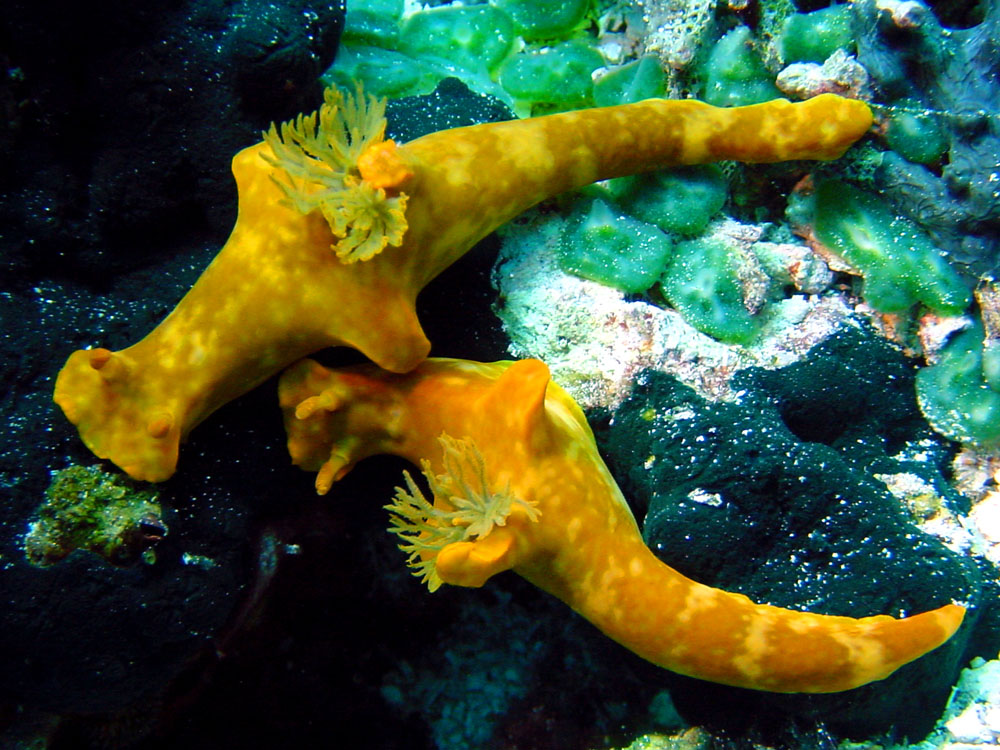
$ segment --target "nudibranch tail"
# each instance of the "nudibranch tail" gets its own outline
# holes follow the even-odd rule
[[[616,641],[651,662],[681,674],[733,686],[782,693],[828,693],[851,689],[886,677],[905,664],[938,647],[952,636],[963,620],[965,608],[952,604],[902,619],[879,615],[859,619],[797,611],[755,603],[746,596],[706,586],[679,574],[633,540],[593,540],[589,543],[607,548],[607,558],[588,554],[587,574],[568,581],[528,569],[525,577],[562,599]]]
[[[306,359],[285,372],[279,386],[293,461],[304,468],[321,470],[332,448],[349,444],[349,464],[378,453],[396,454],[422,466],[434,497],[427,499],[409,474],[390,506],[393,532],[399,535],[410,564],[433,590],[443,583],[477,587],[498,572],[511,569],[568,604],[610,637],[651,662],[686,675],[730,685],[776,692],[836,692],[879,680],[946,641],[962,623],[965,609],[955,604],[899,620],[886,616],[855,618],[808,613],[755,603],[745,596],[698,584],[660,561],[645,544],[623,496],[600,457],[584,416],[570,396],[549,380],[547,367],[539,361],[481,363],[431,358],[406,375],[391,375],[366,365],[332,371]],[[336,393],[337,410],[296,409],[325,393]]]
[[[446,245],[455,241],[444,228],[478,239],[541,200],[600,180],[670,167],[733,159],[754,162],[837,158],[870,128],[873,118],[866,103],[826,94],[796,104],[783,99],[745,107],[719,108],[694,100],[651,99],[631,104],[566,112],[524,120],[489,123],[428,134],[398,147],[404,160],[419,167],[410,191],[409,226],[419,234],[419,242]],[[457,247],[441,250],[453,254]]]

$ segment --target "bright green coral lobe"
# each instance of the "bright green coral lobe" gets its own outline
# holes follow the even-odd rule
[[[471,71],[493,71],[508,55],[515,38],[513,22],[505,12],[489,5],[461,6],[454,5],[423,10],[410,15],[401,28],[399,38],[401,51],[414,58],[429,56],[448,60]]]
[[[674,308],[694,327],[704,333],[727,343],[747,344],[758,334],[758,322],[745,307],[742,286],[739,277],[739,262],[732,247],[723,240],[715,238],[704,238],[677,244],[674,257],[661,282],[664,295]]]
[[[903,217],[895,215],[875,196],[840,181],[827,181],[818,186],[815,197],[815,235],[821,242],[860,272],[864,278],[863,295],[868,304],[879,311],[890,313],[903,312],[920,302],[933,311],[945,315],[961,314],[970,303],[970,291],[936,248],[931,239],[920,227]]]
[[[640,293],[654,285],[669,259],[672,242],[654,226],[613,211],[603,200],[594,200],[587,210],[570,219],[562,234],[558,259],[563,271],[613,287],[627,293]]]
[[[398,44],[398,24],[404,12],[404,0],[353,0],[347,10],[344,29],[341,38],[342,44],[394,47]]]
[[[594,101],[599,106],[609,106],[637,102],[649,98],[662,97],[666,90],[666,77],[658,60],[653,55],[645,55],[639,59],[616,68],[600,78],[594,84]]]
[[[726,107],[750,105],[778,98],[782,95],[773,82],[773,77],[764,66],[759,56],[751,47],[751,33],[747,27],[741,26],[732,30],[720,39],[713,48],[704,67],[705,79],[704,100],[712,105]]]
[[[948,149],[948,140],[937,120],[937,115],[928,111],[920,101],[913,99],[902,99],[893,103],[886,130],[886,141],[890,148],[912,163],[931,164],[939,160]]]
[[[851,12],[848,5],[834,5],[808,13],[794,13],[784,20],[778,41],[778,45],[783,62],[787,64],[802,61],[822,63],[838,48],[853,51],[854,41],[851,29]]]
[[[569,41],[509,58],[500,68],[499,79],[502,87],[517,100],[563,105],[581,106],[592,102],[593,91],[592,72],[605,64],[600,53],[585,44],[575,41]]]
[[[572,32],[584,19],[590,6],[590,0],[493,0],[493,5],[509,13],[513,20],[517,33],[527,40],[555,39]]]
[[[996,377],[998,360],[994,342],[984,342],[984,331],[981,324],[977,324],[960,334],[944,349],[939,362],[918,372],[916,382],[918,403],[925,417],[937,431],[954,440],[991,447],[1000,444],[1000,383]]]
[[[620,197],[620,203],[629,213],[646,222],[657,225],[662,230],[688,236],[698,235],[705,231],[709,222],[722,208],[727,198],[728,188],[724,174],[717,165],[711,164],[669,169],[621,179],[624,187]]]

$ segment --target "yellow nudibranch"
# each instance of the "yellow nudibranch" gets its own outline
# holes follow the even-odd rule
[[[491,231],[544,198],[603,179],[673,166],[730,159],[751,162],[836,158],[869,128],[872,114],[865,103],[825,94],[795,105],[784,100],[726,110],[690,100],[660,100],[440,131],[399,146],[384,137],[383,105],[358,95],[345,97],[331,90],[319,111],[267,132],[265,140],[238,153],[231,162],[239,193],[238,220],[223,249],[169,316],[144,339],[116,353],[100,347],[73,352],[57,378],[54,397],[94,454],[112,461],[137,480],[162,481],[175,471],[179,443],[209,414],[301,357],[329,346],[352,346],[386,370],[406,373],[428,355],[429,343],[415,315],[415,297],[426,284]]]
[[[776,692],[836,692],[879,680],[946,641],[962,622],[965,609],[955,604],[899,620],[888,616],[855,618],[814,614],[754,603],[746,597],[691,581],[659,560],[644,543],[629,508],[599,454],[583,412],[568,394],[550,380],[547,366],[538,360],[486,363],[429,358],[408,374],[392,374],[366,364],[332,371],[307,358],[291,367],[280,377],[279,392],[293,463],[318,473],[316,487],[322,494],[364,457],[388,452],[422,464],[434,496],[431,504],[408,475],[392,506],[393,526],[416,571],[433,588],[442,583],[479,587],[495,573],[510,569],[559,598],[623,646],[655,664],[686,675],[725,684]]]

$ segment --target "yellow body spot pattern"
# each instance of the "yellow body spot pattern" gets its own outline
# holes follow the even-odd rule
[[[725,110],[694,101],[658,100],[440,131],[399,146],[386,141],[368,146],[346,181],[358,187],[357,200],[374,200],[379,190],[402,190],[406,229],[398,246],[390,245],[365,261],[343,262],[330,248],[340,242],[318,209],[305,214],[290,205],[280,185],[283,169],[262,142],[236,154],[231,165],[239,193],[238,219],[227,244],[172,313],[144,339],[118,353],[100,349],[74,351],[57,377],[54,397],[90,449],[139,480],[162,481],[174,473],[180,442],[209,414],[303,356],[330,346],[353,346],[386,370],[406,373],[427,356],[430,345],[416,317],[414,302],[421,289],[489,232],[542,199],[602,179],[677,165],[731,159],[753,162],[836,158],[869,128],[872,116],[866,104],[826,94],[797,104],[782,100]]]
[[[442,471],[441,433],[475,442],[494,490],[503,489],[538,511],[534,519],[516,510],[483,538],[448,545],[439,553],[437,571],[444,583],[481,586],[494,573],[511,569],[568,604],[613,639],[649,661],[676,672],[729,685],[779,692],[835,692],[878,680],[947,640],[963,621],[964,609],[954,604],[904,619],[879,616],[857,619],[800,612],[754,603],[748,597],[697,584],[661,562],[645,545],[628,506],[600,456],[585,417],[573,399],[549,379],[548,369],[541,361],[482,363],[430,358],[408,374],[392,374],[366,364],[335,371],[305,359],[283,373],[278,388],[293,462],[305,469],[342,477],[357,461],[374,454],[391,453]],[[303,402],[317,399],[332,406],[316,410],[298,409]]]

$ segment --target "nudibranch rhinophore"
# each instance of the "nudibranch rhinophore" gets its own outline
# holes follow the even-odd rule
[[[434,498],[429,502],[409,475],[390,507],[392,522],[414,569],[433,589],[442,583],[479,587],[495,573],[511,569],[565,602],[610,637],[654,664],[687,675],[724,684],[776,692],[836,692],[879,680],[946,641],[962,623],[965,609],[955,604],[899,620],[883,615],[858,619],[794,611],[752,602],[748,597],[699,584],[662,563],[644,543],[631,512],[602,459],[580,407],[550,379],[547,366],[538,360],[486,363],[429,358],[408,374],[392,374],[368,365],[330,370],[307,358],[288,369],[281,377],[279,391],[293,463],[318,472],[316,486],[322,494],[364,457],[388,452],[422,465]]]
[[[491,231],[544,198],[603,179],[677,165],[728,159],[752,162],[836,158],[869,128],[873,116],[865,103],[826,94],[797,104],[782,100],[725,110],[690,100],[657,100],[435,132],[400,146],[384,138],[384,103],[329,90],[321,110],[270,130],[263,141],[238,153],[231,164],[239,192],[238,220],[224,248],[167,318],[140,342],[118,352],[97,348],[74,351],[57,377],[54,398],[94,454],[112,461],[137,480],[163,481],[174,473],[180,440],[211,413],[301,357],[329,346],[351,346],[388,371],[407,372],[428,355],[429,344],[415,314],[415,297],[426,284]]]

